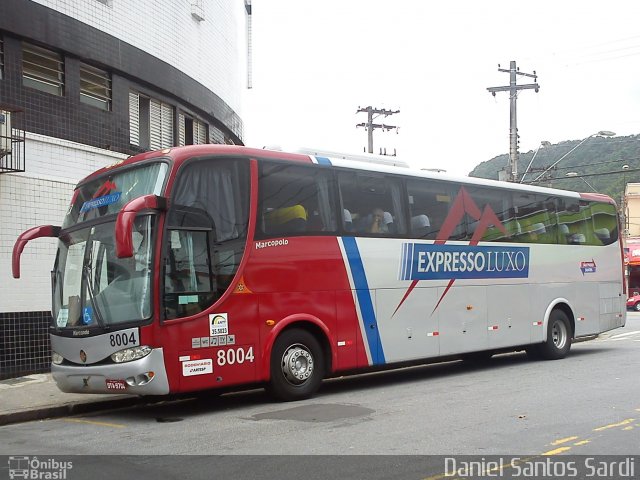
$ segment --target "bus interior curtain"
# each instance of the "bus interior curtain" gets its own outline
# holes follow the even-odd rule
[[[405,232],[404,217],[401,213],[402,211],[402,201],[401,203],[402,194],[399,183],[393,182],[391,184],[392,204],[395,215],[393,219],[396,226],[396,232]]]
[[[322,176],[317,179],[317,186],[319,211],[321,219],[326,230],[335,231],[337,227],[333,214],[333,210],[330,199],[329,187],[329,183],[326,177]]]
[[[232,172],[226,168],[210,168],[204,162],[200,165],[194,164],[184,172],[174,197],[176,204],[201,208],[208,212],[215,224],[217,237],[216,241],[220,242],[238,237],[236,204],[238,205],[234,193]]]

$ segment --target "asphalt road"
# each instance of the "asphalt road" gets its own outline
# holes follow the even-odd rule
[[[112,457],[105,467],[99,459],[86,465],[94,478],[116,477],[125,473],[141,478],[152,472],[168,478],[195,478],[197,473],[210,472],[209,478],[263,478],[272,469],[282,478],[330,478],[334,469],[346,478],[425,478],[442,471],[442,460],[422,455],[466,455],[538,458],[566,455],[632,455],[640,453],[640,314],[630,313],[625,327],[588,342],[574,344],[569,357],[558,361],[532,361],[523,354],[496,355],[487,366],[470,366],[461,361],[327,380],[318,395],[309,400],[291,403],[274,403],[261,389],[220,396],[201,395],[193,399],[38,422],[0,427],[0,455],[138,455],[142,457]],[[195,457],[187,462],[168,455],[248,455],[252,457]],[[420,457],[373,457],[369,455],[415,455]],[[348,459],[315,455],[355,455]],[[241,475],[254,470],[254,476]],[[640,473],[640,459],[635,472]]]

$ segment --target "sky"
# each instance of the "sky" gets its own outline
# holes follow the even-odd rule
[[[487,87],[509,85],[509,73],[498,72],[498,66],[508,69],[510,61],[515,61],[521,72],[537,72],[540,91],[522,90],[518,93],[517,116],[521,153],[537,149],[542,141],[557,142],[582,139],[604,129],[623,135],[640,134],[640,3],[636,0],[539,0],[535,2],[493,0],[253,0],[252,88],[245,91],[242,113],[245,125],[245,144],[253,147],[278,146],[285,148],[305,147],[359,154],[367,146],[367,132],[355,125],[367,120],[365,113],[356,114],[359,107],[375,106],[401,112],[375,121],[400,127],[395,131],[374,130],[374,153],[385,147],[416,168],[441,168],[452,174],[467,175],[478,163],[509,152],[509,95],[506,91],[492,96]],[[518,77],[518,84],[533,83],[533,78]]]

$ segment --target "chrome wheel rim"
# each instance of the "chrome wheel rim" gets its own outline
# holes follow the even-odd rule
[[[285,349],[281,362],[281,369],[285,379],[291,384],[298,386],[303,384],[312,377],[314,369],[314,360],[312,355],[308,348],[301,344],[293,344]]]
[[[567,330],[565,323],[561,321],[558,321],[553,324],[551,334],[553,343],[557,349],[563,349],[566,344],[568,335]]]

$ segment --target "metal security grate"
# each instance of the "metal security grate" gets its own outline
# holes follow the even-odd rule
[[[81,64],[80,69],[80,101],[85,103],[107,111],[111,110],[112,94],[111,80],[109,72],[91,66],[86,64]]]
[[[23,125],[23,110],[0,105],[0,173],[17,172],[25,172],[25,133],[24,129],[17,128]]]
[[[64,92],[64,60],[60,54],[34,45],[23,43],[22,55],[23,55],[22,67],[23,71],[23,84],[28,87],[34,88],[55,95],[62,96]]]

